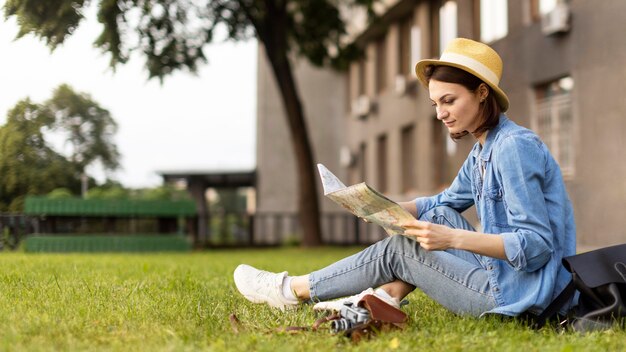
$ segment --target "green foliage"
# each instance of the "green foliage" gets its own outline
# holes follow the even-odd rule
[[[44,254],[4,253],[0,256],[0,290],[3,298],[0,302],[0,345],[6,350],[41,350],[208,351],[503,351],[622,351],[626,349],[626,333],[623,329],[585,334],[554,331],[548,328],[535,332],[518,321],[489,317],[479,319],[455,316],[418,291],[409,295],[410,304],[403,308],[410,318],[405,330],[384,333],[370,340],[355,344],[322,328],[316,332],[285,333],[276,330],[286,326],[310,326],[318,318],[309,305],[285,313],[263,305],[247,302],[236,290],[232,278],[234,267],[243,262],[274,271],[288,270],[292,274],[303,274],[317,269],[355,252],[359,248],[324,248],[313,250],[291,249],[214,251],[190,254],[101,254],[48,255]],[[240,322],[236,332],[229,320],[229,314],[235,314]]]
[[[15,236],[11,233],[11,229],[7,226],[8,227],[3,227],[1,231],[0,232],[0,248],[3,250],[10,249],[14,249],[17,245],[17,240]]]
[[[44,104],[44,108],[55,116],[53,128],[65,132],[68,136],[68,141],[72,147],[70,161],[75,164],[82,173],[88,165],[98,161],[108,170],[114,170],[118,168],[120,155],[113,141],[113,137],[117,131],[117,125],[108,110],[104,109],[87,94],[76,92],[68,85],[62,84],[54,90],[52,98]]]
[[[119,185],[107,187],[106,186],[94,187],[89,189],[86,196],[87,199],[128,199],[130,195],[130,191]]]
[[[242,0],[213,0],[197,2],[182,0],[158,0],[130,1],[100,0],[98,6],[98,19],[104,28],[93,44],[111,56],[111,66],[127,62],[132,52],[141,52],[150,78],[157,77],[161,79],[174,71],[184,69],[195,72],[199,64],[207,61],[203,51],[206,46],[213,42],[220,28],[224,28],[228,39],[237,41],[257,37],[269,48],[282,56],[292,53],[305,57],[315,65],[331,64],[338,68],[345,68],[348,61],[362,53],[354,45],[346,45],[345,37],[346,33],[344,21],[340,16],[340,6],[350,7],[357,6],[366,7],[372,16],[374,0],[292,0],[288,1]],[[19,38],[30,32],[45,40],[47,45],[53,50],[73,33],[83,18],[83,9],[90,2],[82,0],[57,0],[44,2],[33,0],[8,0],[4,7],[5,18],[16,16],[20,27]]]
[[[209,241],[213,245],[240,245],[247,242],[250,223],[249,218],[243,217],[240,212],[238,213],[233,213],[213,212],[210,218],[209,224],[211,237]]]
[[[190,200],[191,198],[188,192],[184,189],[175,188],[171,185],[166,184],[162,186],[137,190],[135,197],[136,199],[153,200]]]
[[[80,190],[80,175],[89,164],[98,161],[107,169],[112,170],[118,168],[120,155],[112,139],[117,129],[117,125],[107,110],[103,109],[86,94],[74,92],[68,85],[60,85],[53,93],[52,98],[42,104],[36,104],[27,99],[20,101],[8,113],[6,124],[0,127],[0,206],[0,211],[9,211],[18,212],[22,210],[25,196],[46,194],[58,188],[65,188],[71,194],[77,194]],[[45,132],[51,130],[59,130],[66,133],[73,148],[70,160],[53,150],[46,141]]]
[[[184,189],[179,189],[169,185],[158,186],[153,188],[135,189],[126,188],[117,181],[108,180],[104,183],[89,188],[85,199],[121,200],[155,200],[170,201],[191,200],[189,193]],[[74,195],[70,190],[63,188],[53,190],[46,196],[53,199],[74,197]]]
[[[172,201],[191,200],[189,193],[184,189],[179,189],[169,185],[158,186],[153,188],[135,189],[126,188],[117,181],[108,180],[104,183],[96,186],[90,187],[86,195],[86,199],[124,200],[153,200]],[[77,195],[70,190],[62,187],[63,188],[55,188],[45,196],[50,199],[63,199],[72,198]],[[241,205],[241,200],[239,196],[237,200]],[[245,205],[245,198],[243,204]]]
[[[107,252],[121,252],[125,253],[140,252],[170,252],[174,251],[187,252],[191,250],[191,245],[184,236],[149,234],[116,235],[108,234],[70,235],[48,234],[39,234],[41,235],[29,236],[19,244],[25,252],[48,252],[64,253]]]
[[[214,203],[210,204],[210,210],[225,213],[233,212],[237,213],[241,213],[246,211],[246,195],[242,193],[242,189],[235,189],[233,188],[229,189],[217,189],[217,199]]]
[[[16,16],[19,18],[20,30],[17,36],[20,38],[29,33],[34,33],[38,36],[46,39],[47,45],[53,49],[64,41],[65,37],[71,34],[78,25],[83,16],[80,10],[85,4],[85,0],[73,0],[69,1],[61,0],[48,0],[44,1],[32,0],[7,0],[4,6],[5,17]],[[50,21],[51,17],[57,21]]]
[[[46,194],[56,188],[62,186],[72,190],[79,190],[78,175],[75,166],[49,147],[44,139],[43,128],[49,128],[54,122],[52,115],[45,107],[31,102],[26,99],[17,103],[15,107],[9,111],[6,124],[0,127],[0,191],[0,211],[21,211],[23,204],[23,200],[26,195],[35,195]]]
[[[371,16],[375,0],[214,0],[199,1],[178,0],[98,0],[98,19],[102,26],[102,31],[94,45],[111,56],[110,64],[113,68],[120,63],[125,63],[133,52],[141,52],[150,78],[163,78],[175,71],[185,69],[195,73],[198,66],[207,60],[202,50],[214,41],[219,29],[226,28],[226,39],[237,41],[255,37],[262,43],[279,88],[293,141],[298,170],[299,195],[307,204],[299,209],[302,221],[308,225],[304,227],[303,244],[311,246],[321,244],[321,232],[319,220],[319,207],[316,188],[313,155],[302,107],[290,61],[294,56],[302,56],[315,65],[329,64],[336,68],[345,69],[349,61],[362,54],[362,50],[353,44],[346,45],[346,27],[339,9],[355,6],[365,7]],[[69,0],[54,0],[49,7],[33,0],[10,0],[5,6],[5,17],[16,16],[20,26],[20,34],[31,33],[45,40],[52,49],[76,28],[82,17],[83,8],[88,2]],[[59,8],[59,16],[46,12],[49,8]]]
[[[46,197],[52,199],[65,199],[74,197],[74,196],[71,191],[66,188],[57,188],[48,193]]]

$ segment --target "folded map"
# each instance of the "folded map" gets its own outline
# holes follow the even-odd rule
[[[404,234],[404,229],[398,225],[407,221],[415,220],[413,216],[398,204],[369,186],[364,182],[347,187],[333,174],[323,164],[317,164],[324,190],[324,195],[329,198],[355,215],[368,221],[380,225],[390,235]]]

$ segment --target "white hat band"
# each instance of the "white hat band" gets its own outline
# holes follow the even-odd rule
[[[485,65],[478,61],[469,57],[449,52],[444,52],[441,56],[439,61],[452,63],[459,64],[471,69],[488,80],[493,84],[497,86],[499,85],[499,79],[495,73]]]

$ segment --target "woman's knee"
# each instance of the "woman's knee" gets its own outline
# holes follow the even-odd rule
[[[450,207],[446,206],[438,206],[420,215],[419,220],[426,221],[455,228],[464,229],[474,231],[473,226],[456,210]]]
[[[412,239],[405,236],[399,235],[393,235],[395,236],[390,236],[386,239],[387,245],[386,247],[388,251],[391,251],[397,253],[403,253],[409,250],[414,251],[420,245],[416,241]]]
[[[433,208],[432,208],[426,212],[420,214],[419,219],[424,221],[435,222],[439,217],[444,216],[456,216],[461,214],[454,209],[450,207],[446,206],[438,206]]]

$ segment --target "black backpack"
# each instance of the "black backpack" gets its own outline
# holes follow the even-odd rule
[[[621,244],[563,258],[562,262],[566,269],[572,273],[572,280],[566,287],[543,312],[543,313],[534,319],[533,327],[538,329],[544,326],[548,320],[556,318],[559,311],[578,291],[579,295],[578,305],[572,308],[567,317],[563,320],[561,325],[567,325],[576,331],[588,331],[608,329],[616,325],[623,326],[626,319],[626,244]]]

